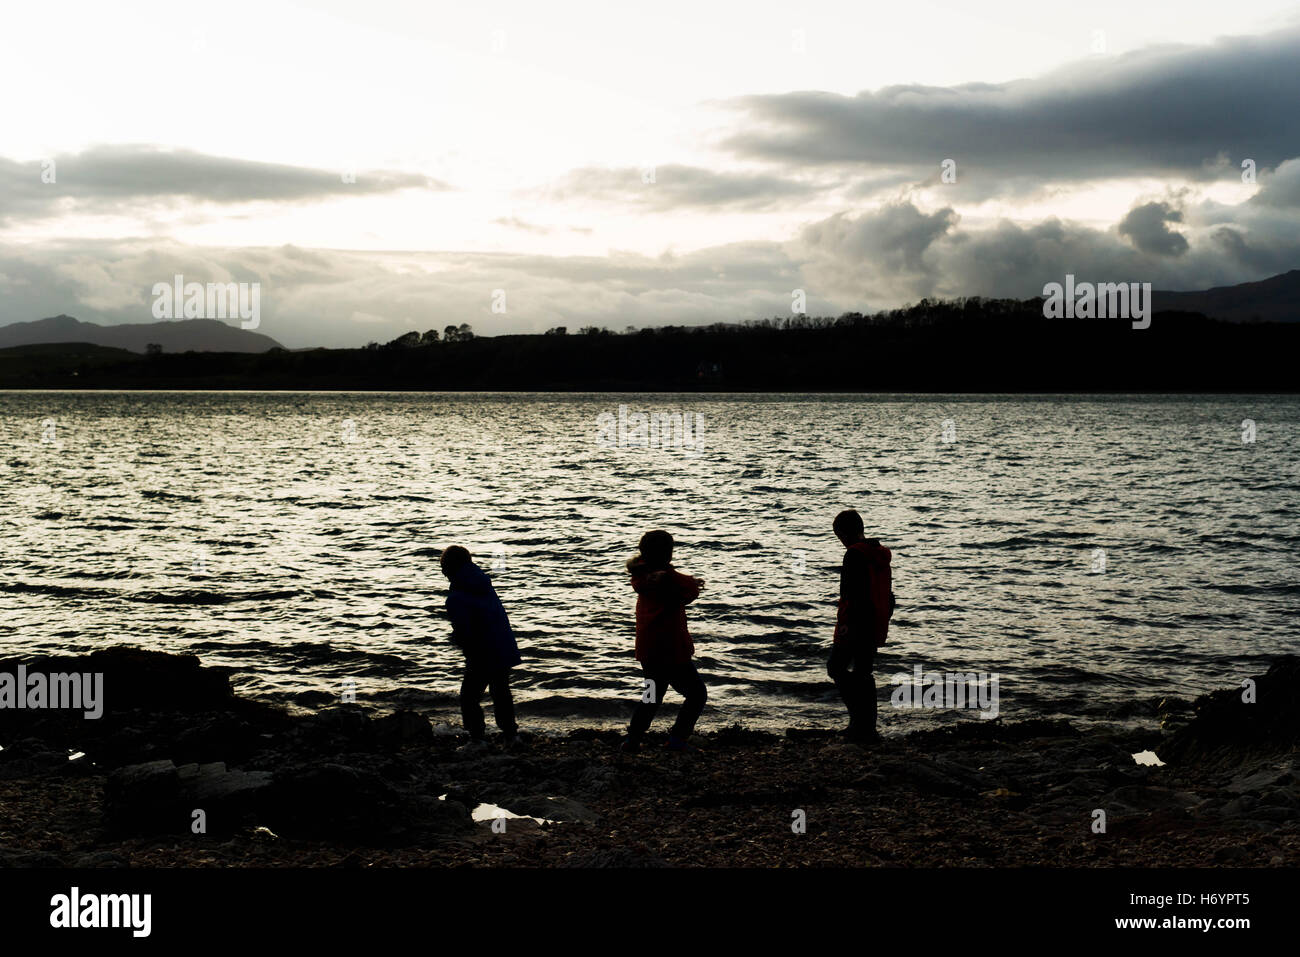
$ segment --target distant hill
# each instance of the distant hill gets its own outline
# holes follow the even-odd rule
[[[165,353],[186,352],[221,352],[262,353],[274,348],[282,348],[279,343],[267,336],[213,319],[192,319],[133,324],[105,325],[81,321],[66,314],[34,321],[13,323],[0,328],[0,348],[38,344],[81,343],[127,350],[144,355],[148,344],[159,344]]]
[[[1300,322],[1300,268],[1261,281],[1214,288],[1200,291],[1154,291],[1151,297],[1156,309],[1199,313],[1212,318],[1240,322],[1253,321]]]

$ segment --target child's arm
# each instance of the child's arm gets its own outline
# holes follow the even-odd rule
[[[680,596],[683,604],[689,604],[697,599],[704,586],[704,581],[695,577],[679,573],[676,580],[680,592]]]
[[[847,550],[842,568],[842,594],[845,599],[844,622],[847,636],[855,640],[869,634],[871,629],[873,602],[870,590],[870,569],[867,559],[856,551]]]
[[[450,594],[446,601],[446,610],[452,629],[449,639],[452,643],[463,650],[471,644],[471,609],[466,606],[462,599]]]
[[[671,570],[660,570],[651,573],[642,579],[634,580],[634,588],[640,594],[665,602],[679,602],[684,605],[690,603],[696,599],[704,585],[703,580]]]

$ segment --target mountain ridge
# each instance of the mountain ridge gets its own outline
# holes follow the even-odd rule
[[[269,336],[236,327],[215,319],[190,319],[104,325],[62,314],[37,320],[14,322],[0,327],[0,348],[65,343],[83,343],[127,350],[139,354],[145,354],[149,345],[156,344],[165,352],[226,352],[259,353],[284,346]]]
[[[1300,269],[1294,269],[1262,280],[1195,291],[1153,291],[1152,298],[1155,307],[1161,310],[1196,312],[1212,318],[1236,322],[1269,321],[1291,322],[1300,321]]]

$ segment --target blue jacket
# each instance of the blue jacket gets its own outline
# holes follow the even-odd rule
[[[451,640],[463,650],[470,665],[498,669],[508,669],[520,663],[521,657],[506,613],[487,575],[471,561],[458,570],[450,579],[450,586],[446,601],[446,610],[453,629]]]

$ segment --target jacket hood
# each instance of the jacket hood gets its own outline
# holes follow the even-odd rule
[[[657,571],[674,571],[673,566],[670,564],[659,566],[652,565],[644,560],[637,556],[627,562],[627,569],[629,573],[633,578],[637,578],[645,576]]]
[[[870,538],[851,544],[848,549],[861,553],[874,563],[889,564],[892,555],[891,551],[880,543],[878,539]]]

